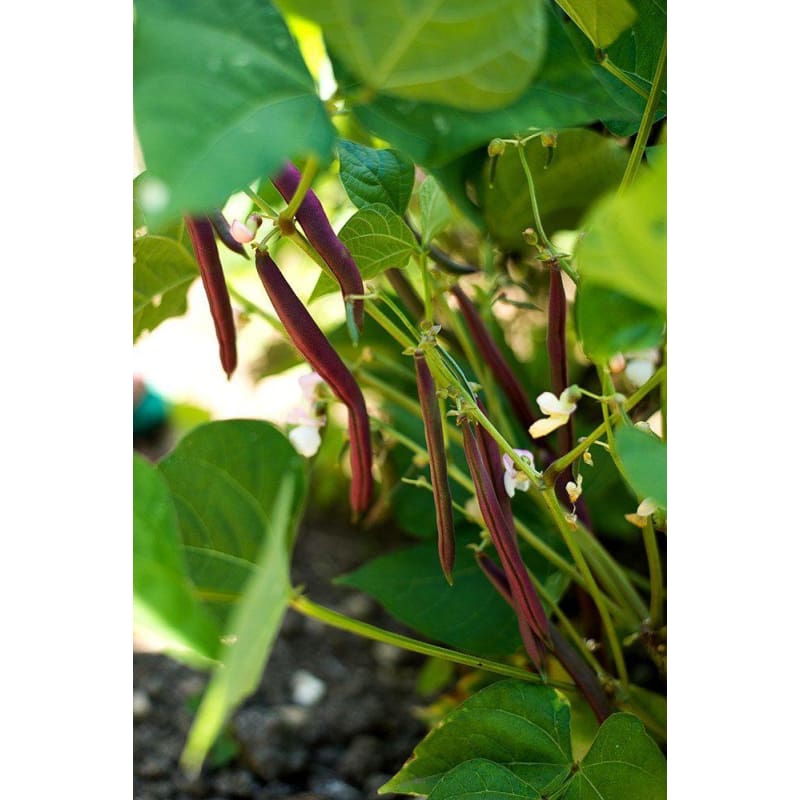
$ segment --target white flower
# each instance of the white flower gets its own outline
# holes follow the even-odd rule
[[[315,372],[313,371],[299,377],[298,381],[304,398],[307,402],[312,403],[316,401],[316,390],[319,385],[325,383],[323,379]]]
[[[651,497],[646,497],[639,505],[635,513],[625,514],[625,519],[634,525],[640,528],[645,528],[647,521],[647,517],[651,516],[659,507],[657,501]]]
[[[577,483],[572,481],[567,482],[565,488],[571,502],[575,504],[582,494],[582,488],[583,476],[578,474]]]
[[[321,438],[319,430],[319,426],[302,425],[289,432],[289,440],[295,448],[298,453],[309,458],[316,454],[321,444]]]
[[[247,225],[235,219],[231,223],[229,228],[232,238],[236,241],[243,244],[251,242],[255,237],[255,231],[250,229]]]
[[[537,397],[537,403],[542,412],[546,417],[535,421],[529,428],[530,435],[534,438],[542,437],[559,427],[567,424],[570,415],[576,410],[577,404],[572,399],[572,387],[567,387],[558,398],[551,392],[544,392]]]
[[[518,470],[512,459],[508,454],[504,454],[502,460],[503,465],[505,470],[504,475],[504,486],[509,497],[513,498],[517,489],[524,492],[528,490],[530,486],[530,479],[520,470]],[[515,453],[524,461],[532,467],[534,464],[533,455],[530,451],[515,449]]]
[[[625,367],[625,375],[629,382],[636,387],[640,387],[650,379],[655,372],[656,365],[659,359],[659,353],[658,349],[653,348],[646,350],[627,354],[627,363]]]

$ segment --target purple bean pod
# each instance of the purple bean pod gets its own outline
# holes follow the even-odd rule
[[[537,635],[546,642],[549,638],[548,631],[549,623],[521,556],[515,534],[502,509],[472,424],[466,417],[459,420],[462,430],[465,455],[476,490],[476,495],[481,512],[509,581],[511,593],[521,614]]]
[[[348,295],[364,295],[364,287],[362,277],[350,252],[334,232],[319,199],[313,191],[309,189],[299,206],[295,215],[310,243],[328,266],[340,285],[341,291],[346,303],[352,302],[353,318],[359,330],[363,327],[364,308],[362,299],[348,300]],[[291,200],[300,183],[301,173],[293,163],[287,162],[281,172],[272,178],[272,182],[287,203]]]
[[[457,284],[450,289],[457,301],[473,340],[478,350],[506,395],[519,422],[526,431],[537,418],[528,400],[527,395],[491,335],[486,325],[472,302]]]
[[[185,223],[189,233],[205,291],[209,304],[219,346],[220,361],[229,379],[237,364],[236,333],[230,297],[227,288],[212,225],[208,218],[185,216]]]
[[[612,713],[613,708],[596,675],[569,643],[557,627],[551,621],[549,627],[551,650],[583,694],[600,724]],[[507,578],[503,570],[483,553],[476,553],[478,564],[500,595],[514,608],[514,604]],[[528,629],[527,641],[522,629],[523,624],[520,620],[520,632],[527,651],[536,664],[535,659],[529,648],[528,640],[532,638],[532,632]],[[539,643],[533,638],[534,648],[540,647]],[[540,650],[536,650],[537,656]]]
[[[295,346],[341,401],[347,406],[349,414],[350,456],[352,472],[352,481],[350,489],[350,502],[354,513],[360,515],[366,511],[370,502],[373,488],[371,438],[369,420],[363,395],[354,378],[302,303],[289,285],[269,254],[263,251],[256,251],[256,264],[258,273],[276,312]]]
[[[418,350],[414,354],[418,391],[427,447],[436,516],[439,558],[446,580],[452,585],[452,571],[455,559],[455,534],[452,509],[452,500],[447,471],[446,450],[444,440],[442,423],[436,391],[435,383],[422,351]]]
[[[214,209],[208,216],[218,237],[228,249],[235,253],[248,259],[247,253],[242,244],[234,239],[230,232],[230,226],[220,209]]]

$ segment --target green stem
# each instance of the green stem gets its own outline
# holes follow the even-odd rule
[[[274,220],[278,218],[278,212],[270,206],[256,193],[248,187],[244,187],[244,192],[255,204],[259,208],[269,217]]]
[[[294,217],[312,183],[316,175],[319,164],[319,160],[316,156],[312,155],[308,157],[302,172],[300,181],[288,205],[280,214],[279,219],[282,221],[291,221]]]
[[[661,50],[654,75],[652,85],[634,144],[621,182],[618,191],[619,196],[626,191],[633,181],[637,172],[650,134],[661,96],[664,80],[666,76],[666,61],[667,43],[665,37]]]
[[[286,338],[285,330],[277,318],[273,317],[266,311],[262,308],[254,303],[235,289],[235,288],[228,283],[228,290],[232,298],[243,307],[246,312],[258,316],[264,320],[275,330],[280,333]]]
[[[372,640],[389,644],[399,648],[506,676],[536,683],[545,683],[538,674],[505,664],[481,658],[427,643],[383,629],[347,616],[315,603],[303,595],[295,595],[290,601],[290,606],[300,613],[320,621],[328,625]],[[547,680],[546,684],[567,691],[577,691],[577,687],[571,684]]]
[[[525,155],[524,147],[520,145],[516,148],[519,156],[522,167],[526,177],[533,213],[534,221],[539,238],[547,247],[551,251],[551,255],[555,255],[555,249],[545,233],[539,211],[532,174]]]
[[[648,99],[648,93],[640,86],[634,82],[630,76],[614,64],[607,55],[599,62],[601,66],[644,99]]]
[[[564,540],[587,585],[587,590],[591,596],[598,610],[604,630],[610,646],[618,677],[623,686],[627,686],[628,680],[627,671],[620,643],[613,625],[605,599],[598,586],[580,548],[573,537],[573,533],[563,516],[563,512],[552,488],[548,488],[542,493],[558,526]]]
[[[549,486],[554,485],[558,475],[566,469],[594,443],[607,432],[607,424],[605,421],[587,436],[572,450],[552,463],[544,472],[544,481]],[[629,411],[637,405],[654,388],[664,380],[667,371],[662,365],[648,381],[626,400],[623,406],[625,411]],[[608,422],[612,425],[621,420],[621,414],[617,413],[611,416]]]
[[[657,630],[661,625],[662,620],[663,596],[663,578],[659,553],[652,518],[648,516],[643,531],[643,536],[650,575],[650,586],[651,590],[650,605],[650,627]]]
[[[381,311],[376,306],[374,302],[366,302],[365,307],[368,314],[402,346],[407,349],[416,347],[418,343],[411,339],[404,333]]]
[[[417,257],[418,264],[420,269],[423,286],[424,306],[424,312],[425,320],[432,324],[434,320],[432,295],[431,278],[426,263],[427,259],[424,253],[420,253]]]

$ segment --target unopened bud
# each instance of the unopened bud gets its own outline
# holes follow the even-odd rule
[[[234,219],[230,226],[230,234],[234,240],[242,244],[249,243],[255,238],[255,234],[261,223],[261,217],[251,214],[244,224],[238,220]]]
[[[555,148],[557,145],[557,131],[553,130],[545,132],[541,135],[541,143],[543,147],[548,148]]]
[[[616,353],[609,361],[609,369],[612,374],[617,374],[623,371],[626,365],[626,358],[620,353]]]
[[[529,227],[522,232],[524,241],[529,245],[534,246],[538,245],[539,238],[536,232],[533,228]]]
[[[583,454],[583,462],[589,466],[594,466],[593,458],[590,451],[586,450]]]
[[[490,141],[487,149],[489,157],[494,158],[503,155],[507,144],[501,139],[495,138]]]

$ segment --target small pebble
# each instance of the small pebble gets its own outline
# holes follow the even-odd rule
[[[309,707],[314,705],[322,699],[326,692],[326,687],[325,683],[306,670],[299,670],[293,674],[291,679],[292,697],[294,703],[302,707]]]
[[[140,720],[145,718],[150,713],[152,706],[149,696],[145,691],[139,690],[133,690],[133,716],[134,720]]]
[[[372,653],[375,659],[381,666],[390,667],[396,665],[402,657],[402,651],[398,648],[383,642],[376,642],[372,647]]]

